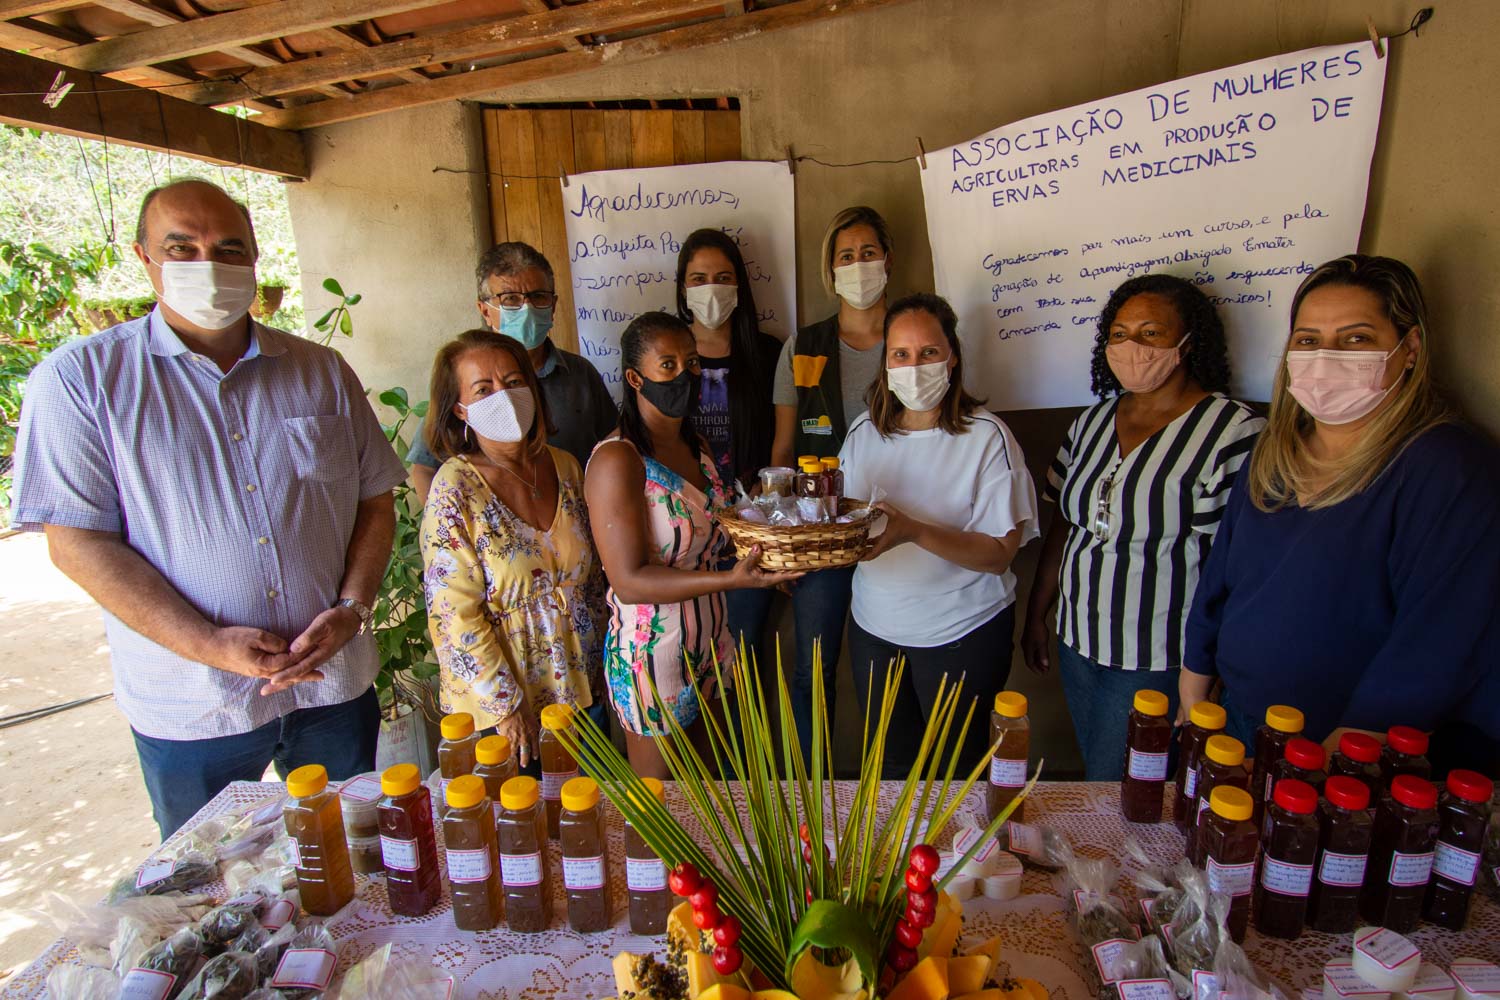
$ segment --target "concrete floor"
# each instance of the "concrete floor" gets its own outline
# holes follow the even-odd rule
[[[83,902],[95,901],[116,878],[143,858],[159,841],[128,726],[109,698],[0,732],[0,900],[0,976],[25,965],[59,934],[42,911],[49,891]],[[50,564],[43,536],[24,534],[0,538],[0,704],[0,717],[110,691],[111,677],[100,612],[88,596]]]

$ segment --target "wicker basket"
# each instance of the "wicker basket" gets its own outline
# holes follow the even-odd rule
[[[751,548],[761,546],[760,565],[768,571],[813,571],[847,566],[856,563],[870,548],[869,532],[875,517],[865,517],[853,522],[790,526],[766,525],[743,520],[733,511],[726,511],[715,516],[734,543],[738,558],[746,558]],[[867,508],[865,502],[845,498],[840,501],[840,515]]]

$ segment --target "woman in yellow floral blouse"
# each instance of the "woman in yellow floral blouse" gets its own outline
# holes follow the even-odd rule
[[[425,508],[421,536],[429,626],[439,661],[442,709],[472,713],[479,728],[494,727],[518,748],[523,767],[535,752],[539,712],[550,703],[569,703],[583,710],[601,700],[604,631],[607,620],[601,566],[592,542],[580,466],[570,454],[545,444],[551,420],[524,345],[500,334],[477,330],[466,332],[439,350],[434,362],[427,433],[433,453],[454,455],[436,473]]]

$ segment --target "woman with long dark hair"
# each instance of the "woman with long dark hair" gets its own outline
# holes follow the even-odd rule
[[[1230,486],[1263,423],[1244,405],[1228,398],[1229,366],[1224,328],[1211,302],[1193,284],[1169,274],[1150,274],[1128,280],[1113,292],[1101,313],[1092,360],[1092,387],[1100,400],[1075,419],[1048,474],[1043,500],[1054,508],[1034,578],[1022,641],[1027,666],[1040,674],[1051,668],[1051,643],[1056,633],[1061,680],[1089,780],[1120,780],[1123,770],[1126,723],[1135,692],[1148,687],[1175,699],[1186,616]],[[1060,607],[1055,633],[1047,620],[1055,603]]]
[[[653,740],[667,731],[666,711],[691,733],[706,757],[699,695],[717,702],[716,669],[726,675],[735,656],[723,595],[727,590],[772,587],[801,575],[763,572],[756,557],[718,569],[725,539],[711,514],[730,500],[712,457],[690,418],[699,388],[699,362],[693,334],[681,319],[655,311],[633,319],[620,339],[623,388],[619,428],[596,447],[586,472],[585,490],[594,537],[610,585],[607,597],[610,614],[604,649],[607,689],[626,733],[628,757],[638,774],[667,777],[665,763]]]

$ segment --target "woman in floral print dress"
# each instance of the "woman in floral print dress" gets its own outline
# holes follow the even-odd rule
[[[441,703],[446,712],[471,712],[479,729],[494,727],[512,740],[524,767],[534,754],[540,709],[551,703],[567,703],[586,710],[600,696],[605,623],[604,582],[591,537],[581,471],[575,457],[545,444],[550,420],[530,360],[520,342],[488,331],[471,331],[441,348],[434,363],[431,394],[433,418],[426,425],[436,453],[453,455],[436,474],[424,512],[421,536],[429,625],[440,667]]]
[[[629,759],[637,774],[667,777],[666,766],[653,738],[667,732],[669,711],[706,757],[699,695],[716,701],[715,660],[726,675],[734,652],[725,612],[724,591],[741,588],[774,586],[802,575],[764,572],[753,557],[723,571],[714,569],[727,541],[710,514],[728,501],[711,455],[688,419],[701,378],[693,334],[682,320],[664,313],[646,313],[630,323],[621,338],[621,361],[624,383],[620,427],[597,446],[588,466],[586,490],[595,541],[610,583],[605,663],[609,696],[625,729]]]

